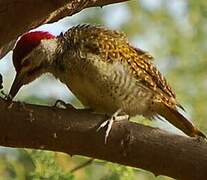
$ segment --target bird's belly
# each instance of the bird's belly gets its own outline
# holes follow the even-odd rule
[[[83,82],[82,80],[82,87],[79,86],[79,84],[71,87],[72,91],[83,104],[84,105],[91,108],[95,111],[104,113],[111,114],[118,110],[118,109],[122,109],[125,112],[130,115],[135,115],[139,114],[146,115],[148,110],[149,105],[151,100],[150,95],[146,94],[142,88],[138,88],[131,93],[130,91],[126,89],[122,89],[121,87],[113,85],[111,86],[105,86],[103,85],[102,87],[91,84],[92,83],[87,81]]]
[[[103,63],[101,68],[93,68],[87,69],[86,67],[83,69],[74,69],[71,71],[67,77],[67,85],[74,94],[82,103],[84,105],[93,109],[94,111],[104,113],[111,114],[120,109],[130,115],[135,115],[140,114],[145,115],[148,109],[149,105],[151,101],[152,94],[140,83],[133,77],[127,73],[124,67],[118,65],[110,66]]]

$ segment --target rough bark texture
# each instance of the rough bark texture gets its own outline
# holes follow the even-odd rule
[[[66,16],[70,16],[80,11],[85,8],[92,7],[103,6],[109,4],[126,1],[128,0],[57,0],[10,0],[8,1],[0,0],[0,35],[1,33],[0,40],[0,58],[12,48],[10,42],[16,40],[18,36],[42,24],[56,21]]]
[[[99,132],[96,131],[97,128],[105,118],[105,116],[91,113],[85,110],[66,109],[61,109],[44,106],[23,104],[15,102],[11,104],[1,99],[0,104],[1,109],[0,118],[0,145],[4,146],[21,148],[25,147],[29,148],[44,149],[65,152],[71,155],[82,155],[105,160],[148,170],[152,172],[156,175],[165,175],[179,179],[186,180],[207,180],[207,144],[205,140],[201,139],[195,139],[168,133],[166,131],[127,121],[118,122],[114,123],[113,127],[108,140],[108,144],[104,144],[104,140],[105,130],[103,129]]]

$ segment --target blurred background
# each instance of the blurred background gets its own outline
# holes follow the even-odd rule
[[[41,30],[45,30],[58,35],[60,32],[64,32],[72,26],[82,23],[99,24],[122,31],[127,34],[131,43],[135,46],[150,52],[155,58],[155,62],[159,69],[166,77],[177,94],[177,97],[186,110],[186,116],[193,120],[194,124],[207,134],[207,125],[206,121],[207,113],[207,0],[171,0],[167,1],[163,0],[134,0],[129,2],[111,5],[100,8],[90,8],[82,11],[74,16],[65,18],[56,23],[42,26],[37,29]],[[20,180],[33,179],[63,179],[94,180],[98,179],[105,180],[132,180],[136,179],[147,180],[170,180],[171,178],[160,176],[156,177],[151,173],[141,170],[97,160],[86,167],[72,173],[69,173],[71,169],[86,161],[89,158],[78,156],[71,157],[65,154],[61,153],[36,150],[6,148],[0,147],[0,180],[6,179],[11,180],[16,179]],[[72,104],[77,107],[81,106],[80,102],[72,95],[66,87],[50,75],[45,75],[34,82],[22,88],[18,94],[16,100],[37,104],[53,105],[57,99],[61,99]],[[0,61],[0,72],[3,76],[4,85],[4,93],[8,93],[15,75],[15,73],[11,59],[12,51],[4,59]],[[176,133],[182,133],[166,122],[150,121],[137,116],[136,121],[146,124],[174,131]]]

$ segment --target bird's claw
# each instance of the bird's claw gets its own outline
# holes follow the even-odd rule
[[[4,100],[8,101],[12,101],[12,98],[10,94],[3,93],[5,92],[3,90],[0,92],[3,97]]]
[[[106,126],[107,126],[106,132],[105,135],[105,141],[104,141],[106,145],[108,137],[111,130],[112,126],[115,120],[116,121],[125,120],[129,118],[129,116],[127,115],[119,115],[119,114],[121,111],[121,109],[117,110],[111,117],[111,118],[105,121],[98,127],[97,131],[98,131],[102,128]]]
[[[64,109],[75,108],[70,104],[68,104],[64,102],[65,101],[58,99],[60,100],[57,100],[53,106],[53,107],[57,107],[62,108],[63,106]]]
[[[103,122],[97,129],[98,132],[101,128],[102,128],[106,126],[109,122],[109,120],[107,120]]]

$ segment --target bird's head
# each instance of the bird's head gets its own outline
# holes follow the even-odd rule
[[[29,32],[24,34],[18,41],[13,51],[13,63],[16,71],[16,75],[15,79],[13,83],[9,94],[11,98],[15,97],[19,90],[22,86],[29,83],[37,78],[42,74],[48,71],[48,69],[54,58],[54,56],[57,46],[57,40],[55,36],[47,32],[40,31],[36,31],[34,32]]]

